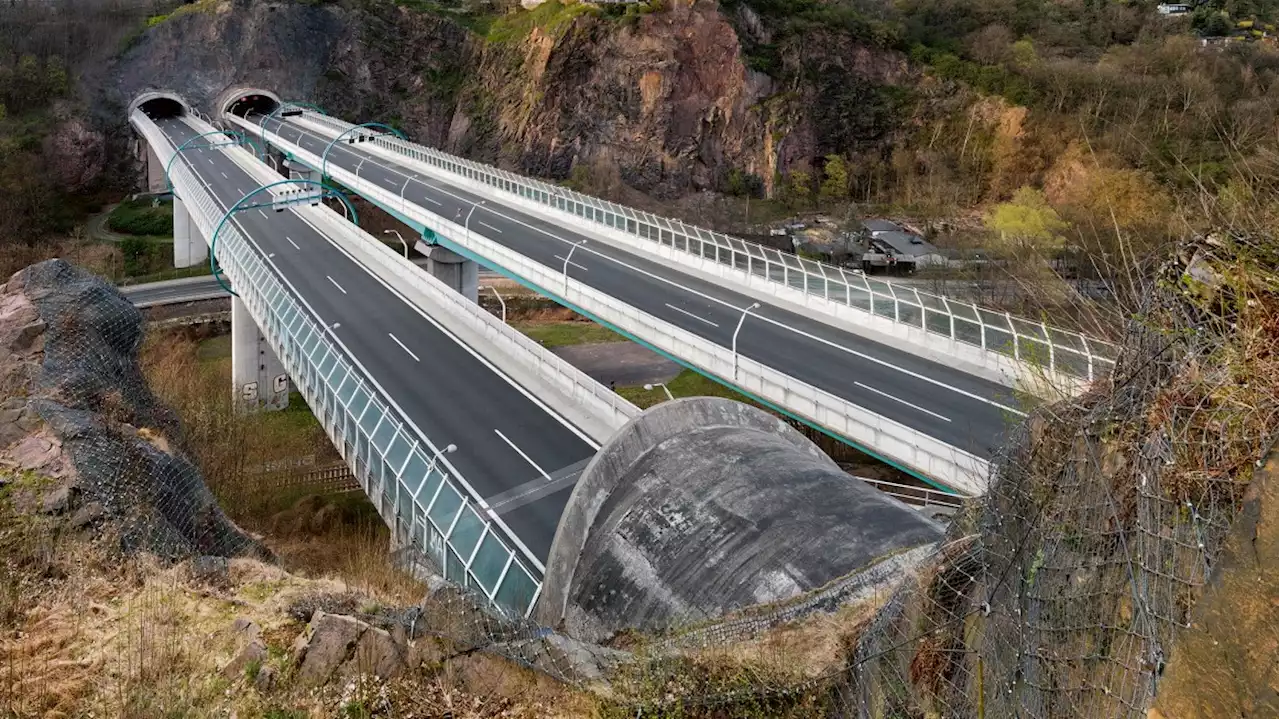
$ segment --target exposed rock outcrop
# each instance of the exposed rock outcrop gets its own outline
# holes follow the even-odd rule
[[[596,191],[669,199],[706,189],[723,189],[731,171],[754,175],[770,189],[778,172],[808,166],[829,152],[881,152],[897,122],[879,88],[909,75],[904,57],[816,27],[806,42],[791,37],[780,51],[784,62],[769,75],[748,68],[736,24],[749,34],[769,32],[746,7],[730,18],[711,0],[671,2],[660,11],[636,15],[622,22],[589,5],[549,3],[535,11],[499,17],[484,37],[449,19],[388,3],[350,5],[220,0],[155,25],[119,63],[106,99],[121,106],[142,89],[173,88],[204,110],[228,86],[248,84],[272,90],[285,99],[306,99],[352,121],[379,120],[394,123],[422,142],[533,175],[563,179],[580,167]]]
[[[70,514],[76,528],[109,517],[125,549],[143,549],[160,556],[175,558],[197,555],[268,557],[267,552],[226,518],[192,462],[183,454],[180,427],[172,413],[152,396],[136,360],[142,340],[142,318],[138,310],[105,281],[57,259],[32,266],[14,275],[0,290],[0,343],[8,352],[0,364],[0,382],[7,398],[0,409],[0,472],[32,472],[59,482],[41,496],[42,510],[49,514]]]

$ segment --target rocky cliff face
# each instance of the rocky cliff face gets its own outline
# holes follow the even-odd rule
[[[770,188],[778,171],[807,166],[825,153],[861,150],[882,142],[891,126],[876,90],[907,73],[904,59],[818,31],[801,42],[783,42],[782,63],[772,77],[746,67],[737,26],[768,40],[768,29],[745,6],[728,15],[714,2],[681,0],[655,12],[616,19],[588,6],[547,3],[536,10],[498,17],[484,37],[444,18],[381,2],[358,6],[223,0],[159,23],[117,64],[106,95],[116,107],[147,86],[180,89],[190,101],[207,106],[220,91],[234,84],[257,84],[288,98],[312,100],[347,120],[383,120],[402,126],[413,137],[445,149],[535,175],[563,179],[575,172],[597,189],[622,193],[631,188],[663,200],[706,189],[722,189],[730,172],[755,174]]]

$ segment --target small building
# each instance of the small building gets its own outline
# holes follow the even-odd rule
[[[867,242],[867,248],[862,257],[862,266],[865,272],[880,268],[892,272],[912,272],[921,267],[949,264],[948,258],[941,250],[918,235],[908,231],[898,224],[885,220],[867,220],[862,223],[864,228],[871,234]]]
[[[1192,12],[1192,6],[1187,4],[1171,3],[1162,3],[1157,6],[1157,12],[1162,15],[1173,16],[1186,14]]]

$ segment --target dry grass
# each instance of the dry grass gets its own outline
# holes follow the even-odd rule
[[[90,241],[83,238],[69,237],[63,239],[45,242],[30,246],[22,244],[7,244],[0,253],[0,278],[6,278],[27,266],[52,258],[59,257],[97,274],[107,277],[118,277],[122,272],[123,261],[119,248],[113,245]]]
[[[322,430],[300,406],[285,412],[246,416],[235,413],[230,388],[230,357],[220,357],[201,362],[199,344],[182,331],[151,334],[142,350],[141,361],[149,383],[160,400],[175,410],[182,422],[185,448],[191,453],[210,487],[226,510],[235,520],[255,529],[278,508],[262,495],[260,479],[250,471],[269,461],[290,457],[314,457],[317,462],[337,460],[338,456]]]

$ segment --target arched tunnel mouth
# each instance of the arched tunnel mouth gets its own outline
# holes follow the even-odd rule
[[[182,103],[172,98],[166,97],[156,97],[142,103],[138,106],[145,114],[153,120],[157,120],[180,117],[185,114],[186,109]]]
[[[233,98],[228,102],[225,111],[231,114],[243,117],[254,115],[268,115],[275,111],[279,105],[278,101],[272,97],[262,94],[247,93]]]

